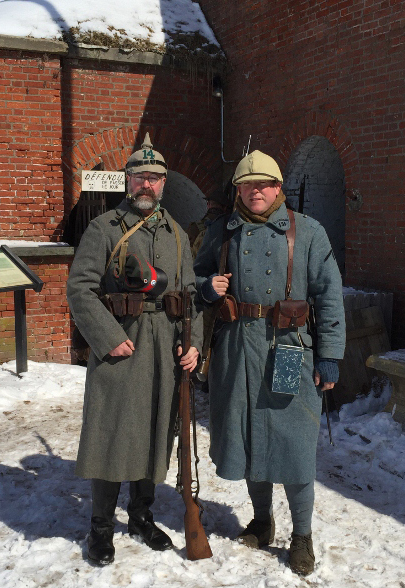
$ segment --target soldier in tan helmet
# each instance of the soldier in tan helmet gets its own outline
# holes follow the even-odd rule
[[[116,208],[94,219],[83,235],[70,272],[67,291],[69,304],[77,326],[91,348],[86,379],[83,421],[76,468],[77,475],[92,480],[92,507],[91,530],[88,542],[88,558],[96,564],[103,565],[113,563],[115,550],[113,543],[114,525],[113,519],[122,480],[130,480],[130,498],[128,506],[128,533],[141,539],[153,550],[165,550],[173,547],[170,537],[154,523],[150,508],[154,501],[155,485],[165,480],[171,454],[178,403],[178,387],[182,368],[193,370],[196,365],[201,341],[202,321],[193,304],[190,351],[180,359],[182,350],[179,344],[179,316],[169,313],[171,295],[187,286],[194,300],[195,287],[191,253],[187,236],[160,203],[166,179],[167,165],[162,155],[155,150],[147,133],[142,148],[130,156],[126,165],[128,195]]]
[[[218,475],[229,480],[245,479],[253,505],[254,517],[237,539],[251,548],[271,544],[275,535],[275,519],[272,506],[273,483],[283,484],[289,503],[293,525],[290,549],[290,566],[295,573],[306,575],[313,571],[315,562],[311,529],[317,444],[322,404],[322,390],[332,389],[339,375],[337,361],[343,357],[345,344],[345,327],[341,278],[326,232],[315,219],[287,210],[281,186],[283,179],[277,162],[265,153],[254,151],[239,162],[233,178],[237,191],[235,210],[230,216],[220,218],[209,226],[194,264],[199,297],[208,306],[224,296],[209,368],[211,454]],[[307,328],[308,303],[310,297],[314,300],[318,335],[316,345]],[[229,242],[225,275],[218,275],[223,239]]]

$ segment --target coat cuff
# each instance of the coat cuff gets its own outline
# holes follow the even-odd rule
[[[220,298],[222,297],[213,289],[212,282],[213,277],[217,276],[219,274],[213,274],[213,275],[206,279],[204,283],[202,285],[200,290],[201,294],[202,297],[204,301],[210,303],[214,302]]]

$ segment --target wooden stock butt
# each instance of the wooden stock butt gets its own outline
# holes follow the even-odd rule
[[[193,500],[186,510],[184,519],[185,527],[185,533],[187,557],[190,560],[195,560],[204,559],[212,557],[212,552],[210,547],[204,530],[199,515],[199,508]]]

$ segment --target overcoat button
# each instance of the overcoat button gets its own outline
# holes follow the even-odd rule
[[[159,259],[160,258],[160,254],[156,254],[156,258]]]
[[[248,327],[250,326],[250,323],[245,323],[245,326]]]
[[[276,234],[274,233],[270,235],[272,236],[270,237],[275,238],[276,236]]]
[[[246,288],[245,286],[245,292],[249,292],[251,288],[247,286]]]
[[[250,232],[249,230],[247,233],[247,236],[251,236],[252,234],[251,230]]]
[[[266,256],[270,256],[271,255],[271,251],[267,251],[266,254]]]
[[[269,294],[272,292],[271,288],[267,289],[266,293]]]
[[[272,270],[271,269],[267,269],[266,272],[267,275],[270,275]]]
[[[243,251],[244,255],[250,254],[249,253],[249,251],[247,250],[245,250]]]

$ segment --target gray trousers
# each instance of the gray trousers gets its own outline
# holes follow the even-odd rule
[[[291,514],[293,525],[293,532],[298,535],[308,535],[311,531],[311,526],[314,501],[314,481],[307,484],[284,485],[284,489],[287,497]],[[246,479],[248,491],[252,501],[254,512],[254,518],[260,520],[269,520],[273,509],[272,504],[273,484],[269,482],[254,482],[249,479]]]

